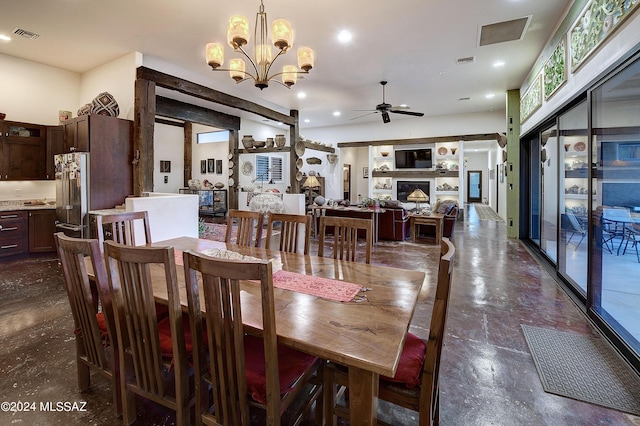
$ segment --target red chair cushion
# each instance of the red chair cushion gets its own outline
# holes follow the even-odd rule
[[[426,346],[423,341],[412,333],[408,333],[403,349],[397,370],[395,376],[392,378],[385,376],[381,376],[381,380],[397,383],[404,383],[408,389],[420,385],[420,378],[426,353]]]
[[[246,335],[244,341],[247,386],[250,394],[254,400],[262,404],[266,404],[266,391],[265,358],[263,340],[257,337]],[[278,348],[278,360],[280,384],[280,390],[281,394],[286,393],[299,377],[303,375],[314,363],[317,359],[317,357],[300,352],[294,349],[279,345]]]
[[[103,312],[98,312],[96,315],[98,326],[99,329],[103,338],[106,339],[108,336],[108,331],[105,317]]]
[[[158,322],[159,339],[161,354],[164,357],[169,358],[173,358],[173,350],[172,339],[170,329],[170,319],[167,317]],[[187,313],[183,313],[183,328],[185,339],[186,350],[188,354],[192,354],[192,341],[190,331],[189,318]],[[204,343],[207,344],[206,327],[204,330]]]

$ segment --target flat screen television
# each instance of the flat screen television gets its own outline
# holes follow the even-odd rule
[[[432,149],[413,149],[411,150],[397,150],[394,152],[396,169],[419,168],[432,168]]]
[[[426,195],[430,196],[430,183],[427,181],[397,181],[396,185],[397,191],[397,200],[403,202],[408,202],[407,198],[414,190],[418,188],[422,190]]]

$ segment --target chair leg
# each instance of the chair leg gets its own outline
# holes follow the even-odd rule
[[[324,419],[324,424],[328,426],[335,426],[337,423],[337,417],[335,416],[334,409],[336,402],[336,394],[337,388],[334,382],[334,376],[333,367],[326,365],[325,364],[323,378],[323,399],[322,406],[324,413],[323,415]]]
[[[78,386],[81,393],[89,389],[90,385],[90,367],[87,365],[78,357],[77,360],[77,364]]]

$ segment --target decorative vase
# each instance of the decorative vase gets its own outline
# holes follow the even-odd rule
[[[284,146],[286,142],[286,139],[284,134],[279,134],[275,136],[275,145],[280,148]]]
[[[454,155],[456,154],[457,148],[451,148],[451,154]]]
[[[274,138],[266,138],[266,148],[270,148],[274,146]]]
[[[254,140],[252,136],[253,135],[244,135],[242,139],[242,143],[244,147],[244,148],[248,149],[253,148],[254,144]]]
[[[564,144],[565,153],[566,152],[568,152],[569,148],[571,145],[572,144]]]

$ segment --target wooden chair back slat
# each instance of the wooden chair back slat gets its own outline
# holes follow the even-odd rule
[[[151,243],[151,234],[148,215],[147,211],[138,211],[136,212],[129,212],[106,215],[96,215],[96,222],[97,232],[101,247],[105,240],[106,232],[110,233],[110,239],[118,243],[132,246],[139,245],[143,245]],[[144,233],[145,241],[136,241],[135,236],[135,229],[137,221],[141,221],[144,229]]]
[[[98,240],[90,240],[73,238],[58,232],[55,236],[57,249],[65,280],[65,284],[75,325],[78,378],[79,387],[82,392],[90,386],[90,376],[89,367],[93,367],[106,376],[112,379],[114,410],[116,415],[121,415],[121,399],[120,395],[117,342],[115,328],[115,323],[106,269]],[[101,334],[96,316],[100,305],[107,325],[108,341],[106,345]],[[90,281],[85,261],[87,255],[91,260],[94,278]]]
[[[266,243],[265,247],[271,249],[272,239],[275,239],[274,232],[274,223],[280,222],[280,234],[279,251],[298,253],[300,240],[304,240],[302,250],[304,255],[309,255],[310,235],[311,223],[312,217],[308,215],[279,214],[273,213],[269,215],[267,230]]]
[[[365,234],[365,260],[368,265],[371,261],[371,253],[373,237],[373,223],[371,219],[353,218],[333,216],[320,216],[318,256],[324,256],[325,244],[325,239],[327,232],[327,227],[333,227],[334,231],[334,237],[332,245],[333,253],[333,258],[342,260],[355,261],[356,257],[358,241],[358,230],[364,230]]]
[[[154,247],[132,246],[106,241],[104,247],[108,266],[107,270],[113,293],[113,301],[120,354],[123,366],[124,423],[128,424],[136,418],[134,393],[176,410],[179,424],[189,419],[188,366],[182,320],[182,314],[178,290],[174,251],[173,247]],[[149,267],[154,264],[163,265],[164,276],[153,275],[154,280],[163,279],[167,289],[170,326],[173,350],[171,362],[175,383],[175,392],[168,392],[166,376],[167,360],[163,359],[160,347],[158,327],[153,291],[152,275]]]
[[[264,222],[264,216],[262,212],[245,211],[232,209],[228,211],[227,230],[226,228],[225,242],[239,245],[259,247],[262,235],[262,230]],[[237,232],[235,241],[233,240],[232,235],[234,223],[236,224]]]

